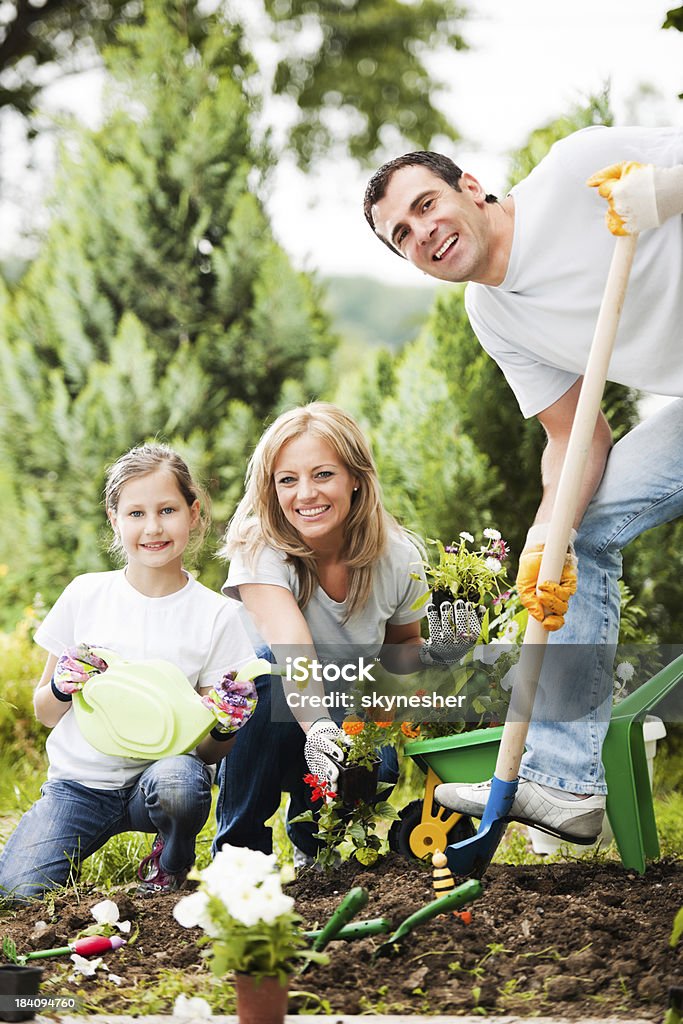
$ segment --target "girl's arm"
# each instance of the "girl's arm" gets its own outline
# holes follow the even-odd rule
[[[238,733],[234,733],[224,740],[217,740],[209,734],[198,744],[196,750],[197,754],[204,763],[208,765],[217,764],[232,749]],[[210,692],[211,687],[209,686],[199,688],[199,695],[203,697]],[[248,728],[248,721],[244,727]]]
[[[42,675],[35,690],[33,699],[35,715],[39,722],[49,728],[54,727],[61,719],[71,706],[71,701],[60,701],[55,697],[50,684],[58,661],[57,655],[49,654]]]

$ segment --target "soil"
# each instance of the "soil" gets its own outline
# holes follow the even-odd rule
[[[673,950],[669,944],[674,914],[683,904],[683,862],[660,862],[640,877],[616,864],[582,862],[515,867],[495,864],[486,873],[482,898],[471,904],[471,924],[450,914],[420,926],[392,956],[371,959],[382,937],[330,944],[328,966],[313,966],[290,987],[301,995],[290,995],[289,1012],[420,1014],[466,1015],[478,1010],[490,1015],[553,1016],[573,1021],[582,1017],[662,1020],[669,986],[683,979],[683,941]],[[113,898],[133,928],[128,946],[103,958],[110,971],[121,979],[118,985],[100,968],[93,978],[67,979],[73,968],[67,957],[41,960],[44,972],[41,994],[80,994],[91,1013],[171,1012],[176,994],[203,995],[219,1013],[235,1012],[229,985],[219,989],[208,968],[206,946],[197,945],[199,931],[182,929],[170,914],[181,892],[141,898],[130,887],[106,893],[83,888],[4,916],[0,928],[15,941],[19,952],[62,945],[94,922],[89,909],[103,898]],[[308,928],[323,924],[350,887],[362,884],[369,892],[369,903],[359,917],[388,917],[396,924],[433,898],[430,867],[392,853],[371,869],[348,863],[327,876],[308,868],[288,887]],[[37,920],[47,921],[48,931],[33,939]]]

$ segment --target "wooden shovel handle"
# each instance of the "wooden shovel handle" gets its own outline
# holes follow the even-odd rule
[[[591,446],[638,238],[637,234],[617,237],[561,473],[538,577],[540,581],[559,581],[577,508],[580,490]],[[515,714],[505,722],[495,773],[497,778],[507,782],[517,779],[540,673],[548,633],[541,623],[530,617],[524,638],[522,651],[516,672],[512,698]]]

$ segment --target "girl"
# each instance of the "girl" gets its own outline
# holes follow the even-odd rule
[[[421,555],[410,537],[383,508],[375,465],[368,444],[356,422],[337,406],[316,402],[282,414],[263,435],[248,466],[245,494],[227,531],[223,553],[232,560],[223,593],[241,599],[252,621],[254,641],[281,648],[277,660],[284,665],[287,654],[298,653],[324,661],[326,656],[370,660],[379,655],[390,670],[412,671],[437,659],[436,635],[425,644],[420,635],[421,611],[412,610],[415,599],[426,591],[426,583],[412,579],[410,572],[421,572]],[[308,718],[301,710],[296,721],[283,699],[281,686],[274,686],[272,696],[264,683],[251,728],[237,737],[235,756],[220,766],[215,850],[225,843],[271,852],[272,836],[264,822],[278,809],[282,790],[291,790],[288,818],[293,818],[310,806],[302,776],[309,770],[334,782],[337,771],[328,757],[342,758],[338,744],[345,736],[323,710]],[[297,849],[312,858],[318,850],[314,825],[288,822],[288,833]],[[380,780],[396,782],[397,760],[393,749],[383,748]],[[447,662],[450,648],[440,634],[437,640]]]
[[[180,889],[195,858],[195,840],[210,811],[212,771],[208,768],[228,752],[227,733],[214,729],[193,752],[152,762],[102,754],[88,743],[80,731],[72,707],[72,694],[95,663],[87,644],[111,649],[127,659],[164,659],[177,665],[201,694],[209,694],[226,673],[254,659],[253,648],[238,617],[238,604],[206,589],[183,568],[183,556],[191,539],[200,544],[208,521],[200,506],[200,491],[184,461],[167,446],[146,443],[122,456],[106,473],[105,510],[114,533],[112,548],[125,556],[125,569],[79,575],[68,585],[35,634],[36,640],[49,654],[33,699],[38,720],[52,729],[47,741],[48,775],[36,804],[23,816],[0,857],[0,892],[5,899],[21,901],[66,883],[70,872],[114,835],[129,830],[157,833],[150,855],[144,859],[140,870],[143,894]],[[217,697],[204,697],[208,707]]]

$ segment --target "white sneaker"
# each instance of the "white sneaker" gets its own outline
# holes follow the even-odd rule
[[[605,796],[593,795],[577,800],[563,799],[535,782],[520,779],[515,798],[508,818],[539,829],[566,841],[585,845],[593,843],[600,834],[606,803]],[[437,785],[434,795],[437,802],[448,809],[481,818],[490,794],[491,781],[475,784],[454,783]]]

